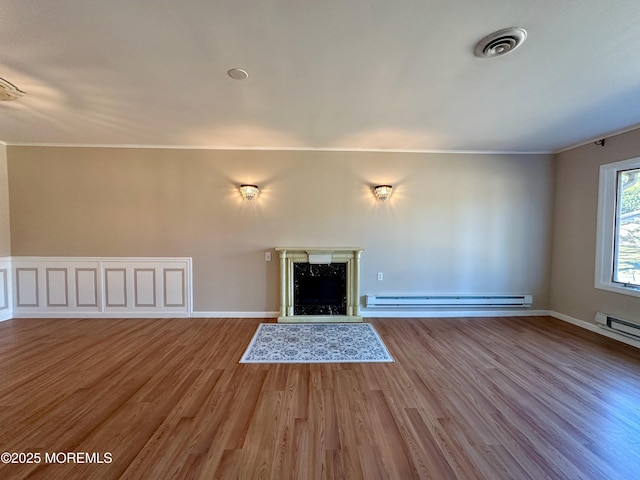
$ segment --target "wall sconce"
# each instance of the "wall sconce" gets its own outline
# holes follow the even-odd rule
[[[259,189],[257,185],[246,184],[242,184],[240,187],[240,192],[245,200],[252,200],[258,195],[259,191]]]
[[[391,196],[393,188],[391,185],[378,185],[373,188],[373,192],[378,201],[384,202],[385,201]]]

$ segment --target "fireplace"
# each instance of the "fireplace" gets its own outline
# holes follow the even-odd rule
[[[279,247],[275,249],[280,253],[281,291],[281,310],[278,322],[361,322],[359,300],[359,264],[361,248],[342,247],[338,248],[291,248]]]

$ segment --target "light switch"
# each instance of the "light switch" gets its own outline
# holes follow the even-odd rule
[[[265,261],[271,261],[272,257],[272,256],[271,252],[265,252]]]

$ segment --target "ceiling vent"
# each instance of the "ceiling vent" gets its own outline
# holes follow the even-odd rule
[[[23,96],[25,93],[9,82],[1,78],[0,79],[0,101],[10,101],[15,100]]]
[[[521,28],[508,28],[493,33],[480,40],[476,46],[474,52],[475,55],[482,58],[490,58],[505,55],[509,53],[521,45],[525,41],[527,34],[525,30]]]
[[[233,68],[229,70],[228,70],[227,74],[232,78],[236,80],[244,80],[248,78],[248,72],[242,69],[238,68]]]

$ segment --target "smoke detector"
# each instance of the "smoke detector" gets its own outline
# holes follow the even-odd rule
[[[507,28],[493,33],[485,37],[478,42],[474,50],[475,55],[482,58],[490,58],[505,55],[511,52],[521,45],[527,39],[527,32],[522,28]]]
[[[21,97],[26,93],[19,89],[14,85],[0,77],[0,101],[12,101]]]

